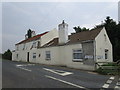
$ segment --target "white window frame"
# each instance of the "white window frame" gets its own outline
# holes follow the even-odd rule
[[[36,59],[36,53],[33,53],[33,59]]]
[[[51,52],[49,51],[45,51],[46,58],[45,56],[46,60],[51,60]],[[49,56],[49,57],[48,58],[48,56]]]
[[[83,53],[81,49],[73,49],[72,51],[73,59],[74,63],[76,60],[76,62],[83,61]],[[80,58],[76,58],[75,59],[74,54],[81,54],[82,57]]]

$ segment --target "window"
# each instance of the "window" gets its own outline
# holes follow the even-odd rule
[[[82,50],[78,49],[79,50],[73,50],[73,61],[82,61],[83,58],[82,54]]]
[[[19,46],[17,44],[16,49],[17,50],[19,50]]]
[[[37,48],[40,48],[40,41],[38,41],[37,46]]]
[[[46,59],[49,60],[51,59],[50,51],[46,51]]]
[[[23,45],[23,50],[25,50],[25,42]]]
[[[33,42],[33,48],[36,48],[36,42]]]
[[[16,54],[16,59],[18,59],[18,54]]]
[[[36,53],[33,53],[33,59],[37,58],[36,57]]]
[[[108,49],[105,49],[105,59],[108,59]]]

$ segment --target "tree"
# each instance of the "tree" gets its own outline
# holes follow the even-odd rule
[[[96,24],[95,28],[104,27],[105,27],[106,31],[111,42],[113,46],[113,60],[116,61],[120,59],[120,23],[118,24],[116,24],[116,22],[108,16],[107,15],[106,19],[105,19],[103,24],[97,25]]]
[[[79,25],[78,27],[73,27],[73,28],[77,34],[78,33],[84,31],[88,31],[90,30],[84,27],[82,29]]]
[[[12,53],[9,49],[6,51],[5,52],[2,56],[4,59],[12,60]]]
[[[32,32],[30,28],[27,32],[28,38],[31,38],[32,36]]]

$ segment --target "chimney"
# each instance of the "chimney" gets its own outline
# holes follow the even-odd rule
[[[62,23],[58,25],[59,38],[59,43],[60,45],[64,44],[68,42],[68,24],[64,22],[64,19]]]

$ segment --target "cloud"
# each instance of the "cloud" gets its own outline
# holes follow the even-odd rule
[[[30,28],[36,31],[36,33],[39,33],[51,30],[51,29],[59,27],[57,25],[62,22],[63,19],[68,23],[69,27],[69,34],[73,32],[74,32],[73,27],[78,25],[82,27],[91,28],[95,26],[96,24],[100,24],[103,19],[108,15],[112,16],[110,17],[116,19],[116,5],[115,7],[113,6],[118,4],[116,3],[100,3],[96,2],[92,3],[85,2],[87,3],[79,2],[57,2],[53,2],[55,3],[49,2],[37,2],[39,3],[33,2],[14,3],[3,3],[3,23],[2,21],[3,27],[3,38],[5,43],[3,43],[4,47],[3,51],[4,50],[6,50],[8,48],[14,48],[14,44],[18,42],[23,39],[24,39],[24,36],[27,30]]]

